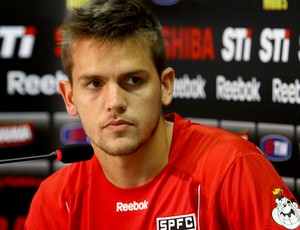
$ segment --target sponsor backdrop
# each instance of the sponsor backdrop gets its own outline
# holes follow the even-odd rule
[[[180,115],[206,125],[217,126],[238,134],[256,144],[270,160],[298,198],[300,193],[300,156],[299,152],[300,130],[300,29],[298,25],[300,6],[299,1],[283,0],[247,1],[229,0],[149,0],[144,3],[154,10],[163,23],[163,30],[166,41],[169,63],[176,71],[176,77],[173,104],[165,112],[177,111]],[[0,97],[2,102],[0,112],[0,160],[4,158],[46,154],[65,144],[89,142],[77,117],[71,117],[65,112],[65,108],[57,87],[57,81],[66,78],[60,62],[60,36],[58,29],[71,7],[84,1],[42,0],[1,0],[0,6]],[[63,166],[63,165],[46,160],[31,161],[5,164],[0,164],[0,229],[22,229],[31,199],[42,179]]]

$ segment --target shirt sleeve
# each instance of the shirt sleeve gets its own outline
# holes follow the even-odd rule
[[[225,178],[223,183],[219,202],[222,221],[227,229],[233,230],[244,229],[300,229],[300,212],[299,205],[270,162],[262,155],[255,153],[249,153],[238,158],[231,166]]]
[[[34,196],[32,200],[27,218],[25,224],[24,230],[38,230],[45,229],[45,230],[49,229],[47,226],[43,213],[42,208],[42,204],[43,202],[41,196],[40,190],[38,190],[36,194]]]

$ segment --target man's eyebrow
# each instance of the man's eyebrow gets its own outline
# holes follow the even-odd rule
[[[138,70],[134,70],[126,72],[121,74],[122,77],[125,77],[137,75],[149,75],[149,71],[148,71],[144,69],[136,69]]]
[[[128,77],[136,75],[149,75],[149,71],[148,71],[144,69],[138,69],[136,70],[128,71],[120,74],[119,76],[122,77]],[[106,78],[105,76],[98,74],[90,74],[86,73],[88,74],[83,74],[78,77],[78,81],[84,80],[88,80],[99,79]]]
[[[78,75],[78,80],[77,80],[78,82],[83,81],[88,81],[92,80],[101,79],[102,77],[101,75],[93,74],[83,74],[79,76]]]

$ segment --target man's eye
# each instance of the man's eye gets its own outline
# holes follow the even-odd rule
[[[131,85],[136,85],[141,83],[141,78],[137,77],[132,77],[128,79],[128,84]]]
[[[103,85],[101,81],[93,81],[89,83],[88,86],[90,88],[97,88],[102,86]]]

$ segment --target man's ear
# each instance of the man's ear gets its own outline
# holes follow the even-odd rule
[[[69,114],[73,116],[76,116],[77,114],[77,109],[74,103],[74,100],[72,92],[72,88],[70,83],[69,80],[60,80],[59,83],[59,89],[62,95],[63,99],[65,103],[66,109]]]
[[[161,77],[161,90],[162,96],[161,100],[163,105],[166,106],[167,106],[171,103],[173,94],[174,83],[175,79],[175,73],[173,69],[169,67],[162,72]]]

